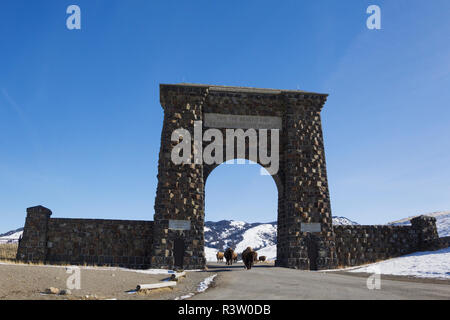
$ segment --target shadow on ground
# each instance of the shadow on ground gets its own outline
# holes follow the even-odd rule
[[[212,263],[207,265],[208,272],[209,271],[220,272],[228,272],[232,271],[245,270],[244,264],[242,263],[237,263],[230,266],[225,264]],[[273,268],[276,267],[272,264],[257,264],[252,267],[253,268]]]

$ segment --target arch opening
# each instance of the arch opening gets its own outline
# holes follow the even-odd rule
[[[240,256],[243,250],[250,246],[258,252],[258,256],[265,256],[268,263],[274,263],[277,257],[278,229],[278,216],[281,202],[279,198],[282,193],[281,179],[276,175],[270,176],[263,166],[252,161],[238,158],[212,166],[204,167],[205,197],[205,257],[208,263],[217,261],[216,252],[223,252],[230,246]],[[265,175],[260,173],[265,170]]]

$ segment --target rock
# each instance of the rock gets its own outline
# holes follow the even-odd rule
[[[60,295],[70,295],[72,294],[71,290],[67,289],[64,289],[60,291]]]
[[[54,295],[60,294],[60,290],[58,288],[52,287],[50,287],[46,289],[45,292],[47,294],[56,294]]]

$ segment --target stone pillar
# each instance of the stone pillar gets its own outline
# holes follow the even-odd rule
[[[310,269],[311,264],[309,260],[308,249],[307,233],[302,231],[302,223],[320,223],[320,232],[315,233],[315,242],[314,246],[318,251],[315,265],[320,269],[333,268],[337,265],[329,194],[326,169],[324,148],[320,112],[326,100],[326,96],[311,96],[307,95],[301,96],[285,93],[286,105],[285,125],[286,135],[285,160],[285,206],[288,229],[287,233],[289,249],[288,256],[284,257],[284,261],[279,261],[278,265],[292,268],[305,269]]]
[[[203,164],[195,164],[193,150],[191,157],[191,164],[174,164],[171,159],[172,147],[178,144],[178,142],[166,143],[171,141],[172,133],[177,129],[185,129],[190,132],[192,140],[192,149],[194,148],[194,121],[202,120],[202,107],[207,91],[206,87],[171,87],[167,85],[161,88],[161,104],[164,110],[164,120],[162,132],[158,169],[158,184],[155,204],[153,253],[152,258],[152,267],[174,268],[174,240],[180,238],[185,241],[185,249],[183,267],[191,269],[202,268],[207,264],[204,254],[204,191]],[[191,229],[184,231],[169,230],[169,220],[190,220]]]
[[[411,223],[412,227],[416,234],[418,239],[417,250],[438,250],[441,246],[437,230],[436,223],[436,218],[422,215],[418,217],[411,219]]]
[[[27,208],[27,215],[23,235],[18,248],[17,259],[22,261],[33,262],[45,262],[47,254],[47,234],[48,222],[52,213],[49,209],[42,206],[33,207]]]

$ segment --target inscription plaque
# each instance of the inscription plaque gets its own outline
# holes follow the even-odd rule
[[[207,127],[221,128],[240,129],[251,129],[249,128],[258,129],[282,129],[282,117],[266,116],[259,116],[237,115],[228,114],[208,113],[204,113],[204,126]]]
[[[308,232],[312,233],[317,232],[321,232],[321,224],[319,223],[301,223],[301,232]]]
[[[172,230],[190,230],[191,228],[191,221],[189,220],[169,220],[169,229]]]

